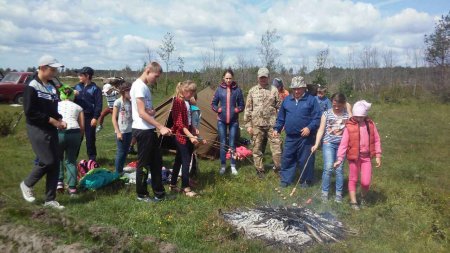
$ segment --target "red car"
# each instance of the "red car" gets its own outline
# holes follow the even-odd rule
[[[23,93],[25,88],[25,84],[28,78],[30,78],[34,74],[31,72],[10,72],[4,76],[4,78],[0,80],[0,100],[11,102],[11,101],[18,104],[23,104]],[[57,89],[62,86],[61,82],[56,76],[52,80],[56,88]]]
[[[4,77],[0,82],[0,100],[4,100],[10,102],[21,104],[23,103],[23,94],[25,86],[25,83],[28,77],[32,75],[32,72],[10,72],[4,76]]]

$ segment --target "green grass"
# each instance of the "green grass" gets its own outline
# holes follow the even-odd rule
[[[449,131],[450,105],[413,102],[405,104],[374,104],[371,115],[376,121],[382,139],[383,153],[382,168],[374,169],[368,207],[358,212],[352,211],[347,204],[348,195],[342,205],[331,202],[324,204],[320,202],[316,193],[320,191],[320,184],[322,160],[320,151],[316,158],[315,174],[318,182],[309,190],[298,190],[294,198],[286,201],[280,199],[273,189],[278,185],[278,178],[271,172],[264,180],[258,180],[249,162],[241,163],[238,177],[218,176],[219,161],[200,160],[199,191],[202,195],[197,200],[180,196],[173,200],[155,204],[140,203],[135,200],[134,187],[125,187],[117,191],[109,189],[84,193],[78,200],[59,195],[58,200],[67,207],[62,216],[88,224],[109,225],[132,234],[138,239],[148,235],[176,244],[180,252],[274,252],[261,241],[246,239],[236,232],[220,218],[219,211],[263,205],[289,205],[294,202],[302,202],[313,196],[313,202],[309,207],[318,212],[328,211],[336,215],[350,227],[358,231],[357,236],[349,236],[343,243],[320,245],[308,248],[308,252],[445,252],[449,249],[450,223],[450,155],[448,146],[450,142]],[[28,225],[59,239],[61,243],[80,242],[88,247],[95,247],[95,241],[83,234],[78,234],[55,227],[47,226],[30,218],[30,211],[37,208],[43,200],[44,179],[35,188],[39,204],[27,204],[22,198],[17,184],[31,171],[34,156],[27,138],[23,119],[13,135],[0,138],[0,183],[2,190],[0,196],[0,222],[11,222]],[[113,169],[115,145],[110,116],[108,116],[98,141],[98,156],[102,166]],[[174,158],[172,154],[164,154],[164,165],[170,168]],[[6,105],[0,105],[0,111],[21,111]],[[163,97],[161,90],[154,95],[156,105]],[[146,249],[137,242],[133,248],[137,251]],[[86,158],[84,142],[79,159]],[[270,155],[267,153],[265,162],[271,163]],[[130,161],[137,157],[131,155]]]

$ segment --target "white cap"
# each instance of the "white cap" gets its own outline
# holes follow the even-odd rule
[[[104,93],[108,92],[111,88],[112,90],[112,85],[108,83],[104,85],[102,91]]]
[[[53,56],[49,55],[45,55],[41,57],[38,62],[38,66],[48,66],[56,68],[63,67],[65,66],[62,64],[56,59]]]

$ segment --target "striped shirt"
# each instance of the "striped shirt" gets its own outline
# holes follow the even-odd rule
[[[117,91],[113,90],[110,94],[104,93],[104,95],[106,98],[108,107],[111,108],[113,108],[115,100],[119,98],[118,97],[119,93]]]
[[[333,113],[333,109],[329,109],[323,113],[326,119],[325,130],[325,134],[323,138],[323,142],[326,143],[330,143],[339,144],[341,141],[345,126],[346,123],[349,118],[348,111],[344,110],[343,114],[339,116]]]

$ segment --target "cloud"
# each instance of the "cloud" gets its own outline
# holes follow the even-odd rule
[[[409,6],[409,1],[385,1],[379,4],[364,3],[346,0],[329,0],[313,1],[301,0],[269,1],[213,1],[203,0],[187,2],[179,0],[169,1],[154,1],[138,0],[116,1],[107,0],[87,1],[51,0],[47,1],[31,0],[0,0],[0,26],[2,33],[0,37],[0,67],[24,68],[34,65],[39,56],[45,53],[52,54],[70,68],[85,65],[106,69],[123,68],[126,64],[136,69],[142,66],[148,48],[155,58],[165,32],[172,32],[176,46],[173,59],[181,56],[185,59],[186,69],[201,69],[203,56],[213,52],[213,47],[224,55],[224,62],[228,65],[234,65],[237,61],[238,55],[244,55],[256,65],[260,65],[258,51],[261,35],[268,29],[276,29],[281,39],[274,44],[281,52],[280,62],[297,68],[307,63],[312,69],[317,52],[329,48],[332,60],[337,63],[344,62],[350,50],[361,49],[368,46],[377,47],[381,50],[394,50],[398,52],[412,48],[420,48],[423,44],[423,34],[431,32],[437,17]],[[406,5],[404,9],[386,16],[380,6],[387,6],[393,3]]]

